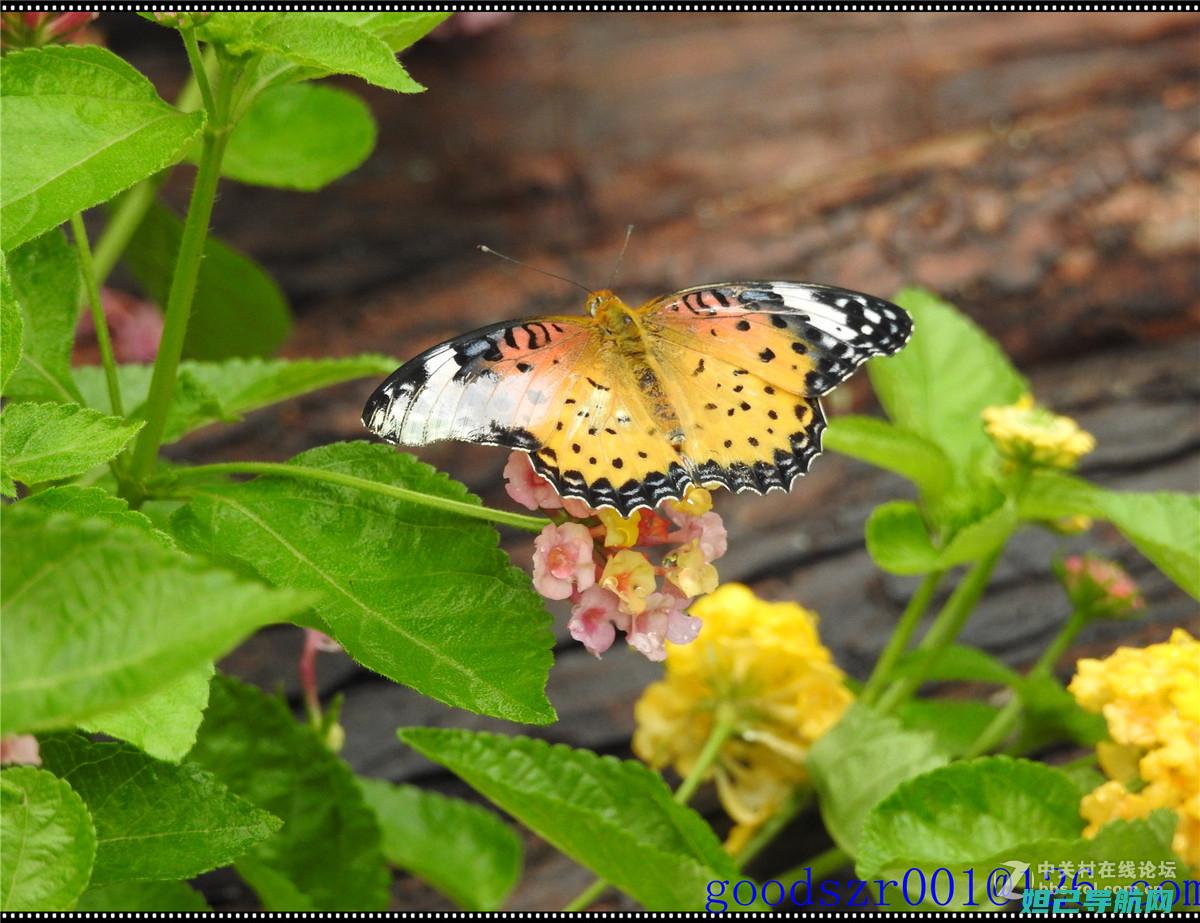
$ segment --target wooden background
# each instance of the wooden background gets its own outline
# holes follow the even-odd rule
[[[224,185],[214,228],[276,273],[299,317],[287,356],[321,356],[385,350],[401,358],[475,326],[528,313],[576,308],[575,290],[477,253],[478,242],[593,284],[607,277],[628,223],[637,225],[618,289],[628,301],[706,281],[773,277],[834,283],[887,296],[906,283],[928,286],[956,303],[1002,343],[1047,405],[1076,417],[1099,441],[1081,473],[1114,488],[1195,490],[1200,484],[1200,278],[1199,16],[1178,14],[801,15],[767,14],[530,14],[478,38],[422,43],[404,59],[428,93],[405,97],[346,82],[368,99],[381,128],[377,151],[361,169],[316,195]],[[863,523],[874,504],[908,494],[898,478],[830,454],[787,497],[719,496],[718,507],[730,528],[730,553],[719,563],[723,580],[745,580],[767,597],[797,600],[821,613],[823,636],[849,673],[864,677],[915,584],[876,571],[863,547]],[[416,724],[502,729],[626,756],[636,696],[661,670],[619,645],[599,662],[566,637],[560,610],[560,644],[548,691],[562,720],[535,731],[445,708],[365,671],[341,655],[321,656],[323,694],[344,693],[345,757],[362,773],[464,793],[461,785],[396,742],[395,727]],[[965,637],[1020,667],[1030,662],[1062,623],[1067,605],[1047,566],[1055,552],[1090,549],[1116,556],[1139,579],[1150,605],[1143,622],[1093,626],[1059,667],[1065,679],[1076,656],[1163,639],[1177,623],[1197,627],[1196,607],[1108,527],[1068,541],[1030,529],[1007,552]],[[360,382],[254,415],[245,424],[198,434],[179,450],[186,459],[284,458],[316,444],[364,437],[358,414],[375,382]],[[295,701],[300,630],[281,627],[262,632],[222,666],[269,688],[282,684]],[[559,908],[591,875],[528,836],[527,873],[509,905],[521,909]],[[110,39],[170,93],[180,85],[182,55],[147,24],[122,22]],[[499,505],[503,449],[433,447],[420,453]],[[762,870],[821,848],[810,817],[797,824]],[[416,881],[399,878],[397,908],[444,909],[447,903]],[[865,374],[827,402],[831,413],[873,409]],[[231,874],[208,879],[209,896],[224,908],[251,903]],[[530,537],[511,534],[505,544],[519,565],[529,564]],[[715,802],[705,794],[696,804],[715,815]],[[182,202],[187,176],[171,190]]]

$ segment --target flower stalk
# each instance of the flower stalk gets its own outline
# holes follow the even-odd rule
[[[877,701],[879,711],[886,713],[908,699],[920,686],[945,649],[952,643],[961,631],[985,589],[1003,549],[1002,545],[975,563],[959,584],[916,649],[924,654],[914,666],[913,671],[894,682]]]
[[[174,272],[166,304],[163,332],[146,402],[146,424],[139,434],[132,452],[130,471],[134,484],[134,500],[138,502],[145,498],[140,486],[153,470],[164,433],[186,335],[223,158],[231,127],[228,121],[229,106],[235,75],[222,69],[215,98],[196,48],[194,32],[185,28],[183,36],[202,96],[206,103],[208,121],[204,131],[198,169],[183,229]]]
[[[1015,726],[1023,708],[1022,700],[1014,693],[1012,697],[979,735],[964,754],[963,759],[970,759],[987,753],[994,749],[1005,739]],[[1071,615],[1063,627],[1028,673],[1028,679],[1050,675],[1055,664],[1070,646],[1084,626],[1091,619],[1087,610],[1077,609]]]
[[[944,571],[935,571],[927,573],[911,598],[894,631],[878,660],[860,695],[860,700],[865,704],[873,704],[891,679],[896,664],[908,647],[914,632],[925,613],[944,575]]]
[[[76,212],[71,218],[72,235],[78,252],[83,279],[103,365],[111,410],[117,416],[125,416],[110,333],[101,298],[92,252],[81,213]]]
[[[188,496],[190,492],[184,485],[190,482],[210,480],[214,477],[239,474],[280,476],[334,484],[381,495],[470,518],[484,520],[533,532],[540,532],[547,523],[545,519],[517,514],[381,483],[350,475],[300,465],[263,462],[233,462],[194,466],[172,470],[168,477],[149,483],[153,496],[170,497]]]

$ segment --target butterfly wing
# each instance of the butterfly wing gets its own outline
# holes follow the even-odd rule
[[[907,342],[913,328],[910,316],[899,307],[872,296],[832,287],[786,282],[758,282],[696,287],[652,301],[638,310],[666,382],[675,384],[670,395],[685,434],[685,463],[697,483],[763,493],[772,488],[789,489],[795,477],[806,472],[819,450],[825,419],[818,400],[872,356],[893,354]]]
[[[362,417],[367,428],[389,442],[414,446],[447,439],[511,447],[529,452],[535,469],[554,484],[560,495],[584,500],[593,507],[611,506],[627,514],[639,506],[653,506],[664,496],[680,497],[689,482],[668,469],[678,459],[638,388],[637,379],[623,356],[608,348],[590,316],[536,318],[494,325],[439,344],[402,365],[369,398]]]
[[[591,317],[541,317],[490,326],[431,348],[395,371],[368,400],[362,419],[368,428],[389,442],[416,446],[447,439],[505,446],[529,452],[535,470],[552,482],[561,496],[581,499],[593,507],[612,507],[624,514],[681,496],[691,483],[745,490],[787,489],[818,452],[825,422],[818,399],[872,355],[893,354],[908,338],[912,321],[901,309],[873,297],[830,287],[774,282],[703,286],[656,299],[638,310],[647,350],[641,359],[614,345]]]

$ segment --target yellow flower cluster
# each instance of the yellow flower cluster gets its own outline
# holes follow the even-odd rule
[[[698,640],[688,645],[668,645],[665,679],[649,686],[635,707],[637,727],[633,740],[634,752],[656,769],[671,764],[681,776],[689,773],[711,733],[717,712],[732,717],[735,731],[721,749],[714,768],[722,805],[745,834],[770,817],[805,776],[804,761],[809,746],[837,722],[852,700],[843,675],[818,637],[816,615],[794,603],[771,603],[759,598],[743,584],[726,584],[694,604],[690,611],[705,623]]]
[[[1083,798],[1081,814],[1089,823],[1084,834],[1090,836],[1111,820],[1139,818],[1158,808],[1172,808],[1180,816],[1172,847],[1187,864],[1200,868],[1200,642],[1183,629],[1175,629],[1169,641],[1141,649],[1122,647],[1104,660],[1081,659],[1069,688],[1082,707],[1104,714],[1113,743],[1097,748],[1102,766],[1111,779]],[[1137,774],[1146,784],[1134,793],[1123,784]]]
[[[1031,465],[1064,469],[1074,468],[1081,457],[1095,449],[1095,437],[1080,428],[1072,418],[1061,416],[1035,404],[1031,395],[1026,394],[1013,405],[987,407],[982,412],[985,431],[1004,458]]]

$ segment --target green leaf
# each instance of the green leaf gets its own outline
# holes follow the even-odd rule
[[[934,443],[924,437],[882,420],[866,416],[846,415],[831,419],[823,437],[823,447],[896,473],[914,483],[926,496],[938,496],[954,481],[954,473],[943,451]]]
[[[448,12],[371,12],[358,10],[350,12],[333,12],[326,14],[327,18],[360,28],[380,38],[395,52],[400,52],[410,46],[452,15]]]
[[[313,912],[318,909],[312,898],[305,894],[286,876],[261,860],[251,856],[242,858],[237,864],[237,871],[240,876],[257,894],[265,910],[273,912]]]
[[[182,881],[159,881],[155,882],[124,882],[89,888],[74,907],[77,912],[103,913],[170,912],[203,912],[211,910],[201,894]]]
[[[883,570],[899,575],[917,575],[936,570],[943,570],[982,559],[1003,545],[1016,529],[1018,522],[1017,512],[1011,505],[1003,504],[957,530],[941,550],[935,546],[921,511],[917,505],[907,501],[892,501],[875,508],[868,519],[865,530],[867,549],[874,562]]]
[[[291,314],[283,292],[267,272],[247,257],[210,235],[206,240],[184,348],[184,357],[213,360],[237,356],[270,355],[283,343],[291,329]],[[148,211],[124,254],[125,262],[150,299],[163,306],[166,302],[182,231],[182,222],[165,207],[156,203]]]
[[[640,902],[648,910],[702,910],[709,880],[737,878],[734,866],[709,827],[694,811],[675,802],[662,779],[643,765],[533,739],[448,729],[406,728],[399,732],[402,740],[428,758],[443,765],[561,851]]]
[[[944,699],[922,700],[913,699],[902,703],[896,710],[896,715],[906,728],[914,731],[931,733],[936,740],[938,749],[956,757],[967,752],[976,739],[998,714],[999,709],[985,703],[972,700]]]
[[[5,616],[0,623],[0,724],[6,733],[66,726],[139,700],[226,652],[261,625],[283,620],[309,603],[305,595],[248,582],[160,544],[144,528],[60,513],[51,515],[21,502],[3,511],[4,542],[0,545],[0,598]]]
[[[334,87],[307,83],[273,87],[260,94],[234,127],[222,164],[223,175],[242,182],[263,186],[313,191],[356,169],[367,157],[375,145],[376,127],[368,106],[352,93]]]
[[[22,315],[8,271],[6,255],[0,251],[0,392],[3,392],[10,377],[17,367],[22,355],[23,325]]]
[[[1020,512],[1026,519],[1051,520],[1067,516],[1082,515],[1111,521],[1131,543],[1178,585],[1195,598],[1200,599],[1200,495],[1177,492],[1161,492],[1151,493],[1110,491],[1073,476],[1052,472],[1037,472],[1020,497]]]
[[[18,766],[0,771],[0,909],[9,912],[34,911],[61,911],[71,909],[88,883],[96,850],[96,840],[92,822],[84,802],[67,783],[44,771],[29,766]]]
[[[1029,870],[1034,885],[1058,887],[1065,873],[1061,887],[1073,887],[1073,875],[1064,872],[1068,867],[1078,870],[1081,863],[1091,863],[1095,869],[1093,874],[1079,874],[1078,885],[1089,882],[1096,888],[1128,888],[1136,881],[1150,879],[1152,884],[1161,879],[1158,875],[1147,876],[1138,871],[1133,875],[1121,876],[1117,873],[1122,862],[1133,862],[1137,868],[1143,863],[1183,865],[1172,850],[1172,842],[1178,819],[1174,812],[1159,808],[1142,819],[1111,821],[1099,830],[1094,837],[1081,837],[1069,842],[1051,841],[1037,844],[1035,853],[1039,866],[1044,862],[1053,868],[1048,879],[1037,875],[1036,869]],[[1103,876],[1099,874],[1102,863],[1115,864],[1114,874]]]
[[[939,555],[938,549],[934,547],[920,509],[910,501],[891,501],[876,507],[868,518],[865,529],[867,549],[873,561],[882,569],[891,573],[903,575],[925,574],[936,568]]]
[[[1107,778],[1091,764],[1074,763],[1065,765],[1058,765],[1051,767],[1065,776],[1074,784],[1081,799],[1098,787],[1106,782]]]
[[[995,658],[976,648],[958,644],[952,644],[942,649],[932,666],[923,674],[928,681],[961,681],[980,682],[1013,687],[1024,681],[1021,676]],[[897,678],[911,673],[925,658],[925,651],[911,651],[904,654],[896,664],[894,674]]]
[[[349,74],[384,88],[406,93],[421,92],[424,88],[407,74],[387,42],[371,32],[344,19],[337,19],[318,13],[291,12],[280,14],[265,14],[248,20],[240,13],[215,13],[197,32],[204,40],[224,45],[234,55],[262,54],[280,58],[289,65],[287,79],[307,79],[330,74]],[[284,67],[272,61],[263,68],[264,72],[284,71]],[[280,76],[274,75],[270,82],[279,82]],[[255,81],[260,87],[266,83]]]
[[[64,45],[8,53],[0,66],[0,159],[5,164],[0,183],[0,246],[8,251],[61,224],[77,212],[106,201],[123,190],[179,160],[205,120],[201,113],[185,114],[164,102],[144,75],[116,55],[99,46]]]
[[[1092,746],[1108,737],[1106,721],[1101,715],[1083,709],[1057,679],[1048,675],[1032,675],[1023,678],[1015,688],[1023,704],[1021,735],[1022,746],[1032,747],[1067,739],[1085,746]]]
[[[71,377],[71,357],[80,302],[80,271],[77,254],[60,231],[53,231],[6,255],[14,295],[22,313],[23,338],[21,359],[4,392],[7,398],[32,400],[78,401],[79,396]]]
[[[40,752],[44,767],[71,785],[88,806],[96,828],[96,857],[91,879],[93,886],[123,881],[155,881],[191,877],[229,863],[279,830],[282,821],[234,794],[209,773],[192,764],[177,765],[152,758],[126,743],[115,742],[95,743],[78,734],[59,734],[40,739]]]
[[[941,767],[906,781],[872,810],[863,826],[856,866],[861,878],[901,878],[910,867],[924,869],[927,877],[940,866],[959,870],[975,867],[976,901],[987,907],[983,889],[991,869],[1002,861],[1030,856],[1028,845],[1049,838],[1076,838],[1082,825],[1078,813],[1078,795],[1070,781],[1044,764],[1004,757],[987,757]],[[952,905],[963,906],[970,897],[963,888]]]
[[[337,359],[228,359],[218,362],[183,361],[180,366],[175,397],[169,410],[164,442],[169,443],[192,431],[213,423],[240,420],[245,413],[332,385],[365,377],[390,374],[398,364],[397,360],[383,355],[366,354]],[[131,417],[141,417],[153,369],[151,365],[120,365],[118,374],[125,403],[134,408]],[[75,379],[88,405],[104,411],[110,407],[103,369],[97,366],[75,368]]]
[[[324,745],[311,727],[295,722],[284,703],[253,688],[219,676],[214,680],[209,707],[196,745],[189,759],[211,771],[236,793],[283,819],[284,829],[239,861],[236,867],[256,887],[265,886],[264,902],[269,910],[306,909],[295,902],[320,910],[379,910],[387,907],[390,878],[380,844],[381,834],[373,811],[366,805],[349,768]]]
[[[359,490],[296,478],[262,477],[245,483],[208,486],[172,519],[176,536],[184,544],[214,558],[232,554],[276,585],[319,592],[317,612],[346,651],[363,665],[447,704],[514,721],[545,724],[555,718],[544,692],[553,641],[548,615],[525,574],[512,567],[498,547],[494,527]],[[424,464],[381,445],[342,443],[311,450],[292,459],[291,464],[344,473],[441,497],[476,502],[464,487]]]
[[[808,754],[807,765],[819,798],[821,813],[828,831],[838,845],[852,855],[856,854],[864,821],[873,807],[904,781],[948,762],[950,757],[938,747],[932,733],[906,730],[895,717],[880,714],[865,705],[855,704],[843,716],[839,723],[815,743]],[[880,759],[879,754],[887,754],[887,759]]]
[[[938,554],[936,569],[945,570],[958,565],[976,562],[991,554],[1006,543],[1018,526],[1017,510],[1013,505],[1006,503],[986,513],[979,519],[966,524],[955,533]]]
[[[1174,582],[1196,599],[1200,599],[1200,495],[1174,492],[1128,493],[1103,490],[1098,492],[1097,500],[1101,516],[1114,524],[1128,540]]]
[[[1009,362],[995,342],[956,308],[924,290],[907,288],[893,300],[912,314],[916,329],[906,348],[896,355],[869,363],[869,373],[877,394],[893,423],[937,443],[957,470],[965,469],[975,453],[988,445],[980,414],[984,407],[1012,403],[1028,390],[1028,384]]]
[[[460,909],[475,911],[499,910],[520,877],[523,851],[519,837],[488,809],[410,785],[395,785],[382,780],[359,778],[358,783],[367,802],[376,813],[383,835],[383,850],[389,862],[415,875],[451,899]]]
[[[115,523],[144,529],[150,537],[166,547],[174,547],[174,541],[169,535],[155,528],[150,519],[141,512],[129,509],[126,501],[98,487],[82,487],[78,485],[64,485],[43,490],[22,500],[22,508],[26,510],[40,510],[47,514],[55,512],[66,512],[82,517],[100,518]]]
[[[157,692],[114,711],[99,713],[79,723],[84,730],[102,733],[132,743],[149,755],[168,762],[178,762],[188,753],[195,741],[209,697],[209,683],[215,671],[211,662],[181,676]]]
[[[30,486],[82,474],[115,457],[144,424],[102,414],[76,404],[44,404],[20,403],[8,406],[0,416],[0,466],[6,486],[14,480]]]

